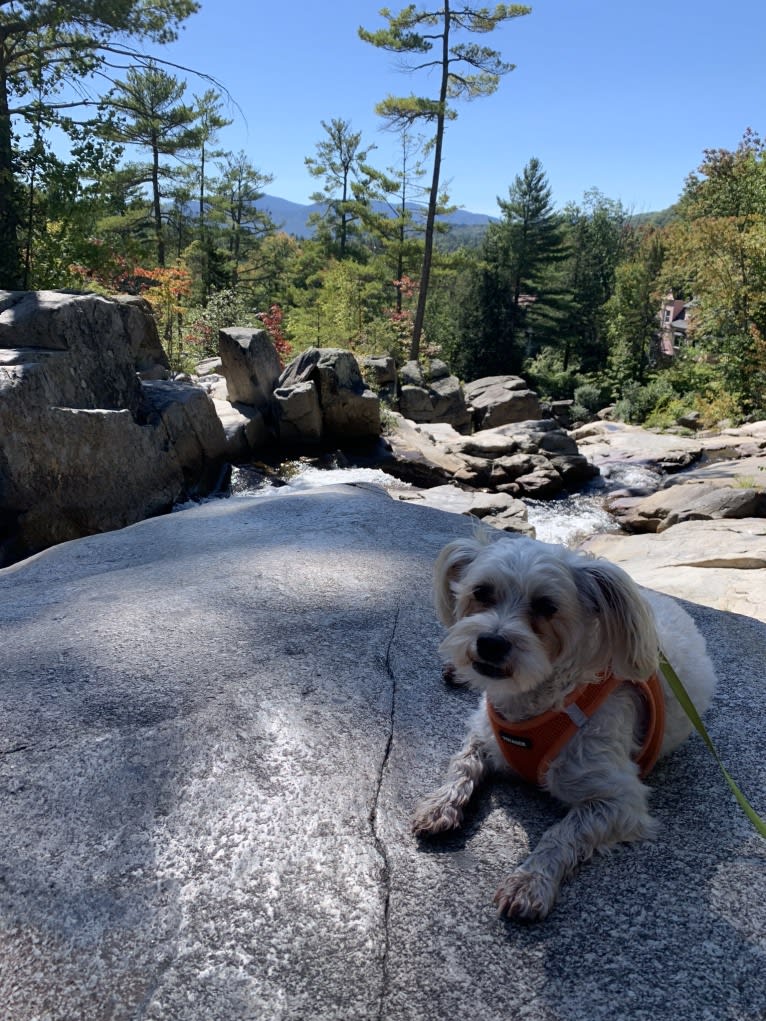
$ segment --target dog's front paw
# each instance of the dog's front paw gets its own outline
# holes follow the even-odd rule
[[[463,817],[462,810],[458,808],[447,798],[437,793],[424,799],[417,805],[412,818],[411,826],[413,834],[420,836],[434,835],[459,828],[462,823]]]
[[[513,919],[531,921],[543,920],[550,912],[555,902],[558,888],[552,881],[538,872],[526,871],[520,868],[509,875],[497,890],[494,901],[499,913]]]

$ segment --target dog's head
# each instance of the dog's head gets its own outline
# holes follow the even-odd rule
[[[438,615],[449,631],[439,651],[453,664],[460,680],[484,691],[498,705],[511,696],[529,694],[544,683],[561,691],[604,669],[626,679],[645,680],[657,667],[657,639],[651,613],[636,586],[620,567],[556,546],[521,537],[497,541],[475,538],[452,542],[441,552],[435,567],[435,593]]]

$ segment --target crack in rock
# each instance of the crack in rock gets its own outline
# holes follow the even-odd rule
[[[388,958],[390,946],[389,937],[390,886],[391,869],[387,848],[378,831],[378,811],[383,782],[388,767],[393,741],[396,703],[397,697],[397,679],[391,663],[391,653],[399,621],[400,607],[397,607],[385,656],[385,668],[390,681],[390,706],[387,738],[378,773],[378,780],[369,816],[369,822],[375,848],[382,862],[381,879],[384,894],[383,901],[383,918],[384,936],[383,953],[381,963],[381,985],[377,1017],[378,1021],[382,1021],[383,1011],[388,985]]]

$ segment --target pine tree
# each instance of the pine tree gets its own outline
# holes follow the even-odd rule
[[[482,250],[482,265],[475,279],[466,314],[461,325],[466,341],[465,360],[473,375],[518,371],[524,358],[530,351],[533,334],[538,344],[549,340],[553,326],[560,315],[563,298],[554,270],[567,256],[560,217],[553,208],[551,190],[540,161],[533,157],[509,188],[508,199],[497,199],[503,218],[489,225]]]
[[[312,214],[310,221],[318,230],[320,237],[324,236],[331,251],[342,260],[352,253],[353,242],[371,202],[375,175],[367,163],[368,154],[375,146],[362,148],[362,132],[352,132],[350,121],[336,118],[328,122],[320,122],[327,136],[316,144],[316,157],[307,157],[304,162],[312,176],[323,179],[324,189],[311,195],[311,201],[322,204],[325,208],[324,214]]]
[[[178,25],[198,9],[196,0],[103,0],[96,4],[91,0],[16,0],[11,4],[0,4],[0,287],[18,287],[22,281],[22,264],[17,231],[24,220],[23,195],[17,176],[14,126],[39,116],[40,75],[44,80],[43,112],[47,123],[56,122],[66,128],[70,122],[62,118],[74,108],[96,104],[87,94],[87,80],[105,61],[109,53],[129,55],[135,60],[141,56],[126,43],[129,38],[164,43],[176,38]],[[79,99],[64,99],[60,92],[71,82],[77,83]]]
[[[182,102],[187,85],[150,62],[143,69],[129,68],[125,81],[118,81],[106,101],[118,114],[110,130],[111,139],[121,144],[149,150],[150,162],[131,164],[132,183],[150,183],[158,267],[165,267],[166,247],[163,225],[163,181],[178,179],[181,172],[181,165],[170,165],[163,157],[183,158],[196,150],[200,140],[197,111],[194,106]]]
[[[419,292],[410,353],[412,359],[418,359],[427,301],[439,194],[443,143],[447,119],[455,119],[456,114],[448,101],[461,98],[470,99],[491,95],[498,88],[501,76],[511,71],[514,66],[501,60],[499,52],[472,41],[457,41],[460,33],[487,34],[509,19],[528,14],[532,8],[515,4],[497,4],[493,10],[462,5],[453,8],[448,0],[440,6],[424,10],[411,3],[396,14],[383,7],[380,13],[388,23],[388,27],[374,31],[359,28],[359,37],[375,46],[396,54],[399,60],[410,54],[413,61],[405,69],[409,71],[437,71],[439,78],[438,96],[434,98],[411,95],[407,97],[386,97],[376,109],[389,125],[424,123],[434,125],[433,148],[433,167],[427,212]]]

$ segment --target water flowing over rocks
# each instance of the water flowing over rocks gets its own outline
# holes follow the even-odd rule
[[[672,1021],[705,1017],[752,1021],[766,1003],[766,872],[763,847],[696,736],[651,774],[652,811],[660,826],[656,840],[601,857],[564,889],[554,914],[539,927],[502,922],[491,905],[495,887],[561,813],[547,795],[509,780],[483,795],[464,833],[425,845],[409,835],[414,802],[438,783],[477,702],[472,694],[443,685],[437,649],[442,633],[430,604],[433,560],[444,543],[472,532],[469,519],[392,501],[380,491],[346,486],[307,493],[214,502],[57,547],[0,573],[0,827],[4,840],[0,893],[0,980],[3,1021],[109,1018],[114,1021],[241,1021],[308,1017],[321,1021],[432,1021],[443,1018],[544,1021]],[[734,614],[690,606],[708,642],[721,682],[706,724],[738,781],[763,813],[764,761],[752,723],[765,712],[762,672],[766,625]],[[583,947],[598,947],[596,965],[584,968]]]

